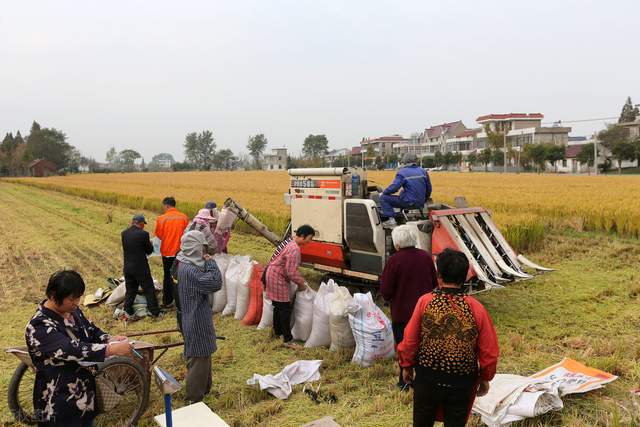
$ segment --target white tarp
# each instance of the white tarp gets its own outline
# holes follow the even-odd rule
[[[282,371],[274,375],[264,375],[254,374],[251,378],[247,380],[247,385],[253,385],[258,384],[261,390],[265,390],[274,396],[279,399],[287,399],[291,393],[293,385],[320,380],[320,375],[319,370],[322,360],[300,360],[287,365]]]
[[[473,411],[481,416],[484,423],[488,426],[493,427],[506,426],[513,422],[540,415],[550,411],[562,409],[563,405],[561,396],[574,393],[582,393],[602,387],[606,384],[618,378],[614,375],[589,367],[565,357],[562,361],[529,377],[505,374],[497,374],[491,382],[489,393],[485,396],[477,398],[474,403]]]

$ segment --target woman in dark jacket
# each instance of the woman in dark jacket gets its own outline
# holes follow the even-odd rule
[[[130,355],[132,346],[124,336],[111,337],[89,321],[78,307],[85,288],[83,278],[75,271],[65,270],[54,273],[49,280],[46,291],[47,299],[40,304],[26,328],[25,337],[29,353],[36,368],[36,378],[34,386],[34,404],[35,414],[40,426],[91,426],[96,415],[96,386],[94,376],[90,370],[82,366],[79,362],[102,362],[106,357],[118,355]]]

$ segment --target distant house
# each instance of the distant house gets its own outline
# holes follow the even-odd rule
[[[572,127],[553,126],[549,127],[542,126],[543,113],[508,113],[506,114],[490,114],[478,117],[475,121],[483,127],[488,127],[492,132],[501,133],[506,132],[508,141],[513,148],[522,147],[527,144],[534,144],[547,143],[558,145],[567,146],[569,141],[568,135]],[[486,132],[482,131],[477,136],[477,149],[485,149],[488,145]]]
[[[423,148],[421,153],[428,154],[433,154],[437,152],[446,152],[446,143],[448,139],[464,136],[469,130],[460,120],[453,122],[445,123],[427,128],[425,129],[420,138],[420,144]]]
[[[340,158],[345,158],[350,156],[352,150],[344,148],[342,149],[338,149],[327,152],[328,153],[323,156],[323,158],[326,162],[331,163]]]
[[[57,169],[56,165],[52,162],[46,159],[37,159],[30,163],[28,167],[30,176],[37,177],[46,177],[48,176],[57,175]]]
[[[362,149],[366,156],[370,146],[373,150],[373,156],[383,156],[392,154],[395,145],[410,142],[410,140],[399,135],[393,135],[389,136],[385,136],[372,138],[364,138],[359,142]]]
[[[287,148],[277,148],[272,150],[272,154],[268,154],[264,156],[263,166],[263,170],[268,170],[272,171],[285,170],[287,169]]]

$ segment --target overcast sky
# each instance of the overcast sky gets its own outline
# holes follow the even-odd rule
[[[362,137],[397,133],[408,135],[434,124],[462,119],[468,127],[476,126],[475,118],[482,114],[509,112],[542,112],[548,122],[617,116],[627,95],[640,104],[640,1],[537,0],[533,1],[276,1],[63,1],[0,0],[0,132],[28,131],[32,120],[65,131],[71,144],[102,162],[109,147],[138,149],[148,162],[153,154],[168,151],[181,160],[184,137],[189,131],[212,130],[219,147],[244,152],[248,135],[264,132],[271,148],[282,145],[297,153],[308,133],[326,133],[331,148],[354,147]],[[604,126],[602,121],[571,125],[575,135],[586,135]]]

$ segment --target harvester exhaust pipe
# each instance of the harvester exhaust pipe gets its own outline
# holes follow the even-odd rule
[[[248,225],[264,237],[274,245],[277,246],[281,241],[280,237],[274,233],[258,219],[241,206],[234,200],[232,198],[228,198],[224,203],[224,207],[230,210]]]

